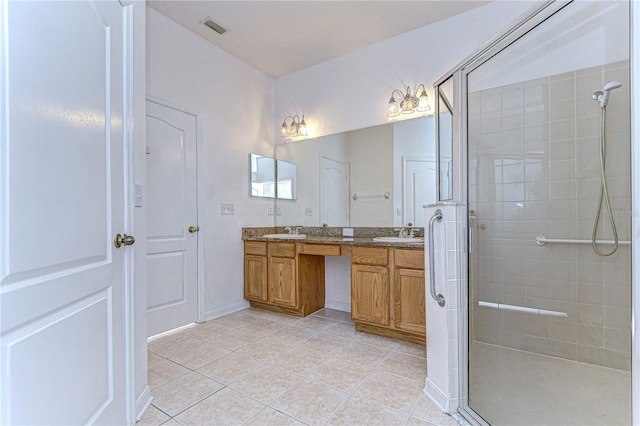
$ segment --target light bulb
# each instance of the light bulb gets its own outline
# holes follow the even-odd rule
[[[283,123],[280,130],[280,136],[282,137],[286,137],[288,133],[288,127],[286,124],[286,122],[283,122]]]
[[[304,115],[303,115],[298,131],[300,136],[306,136],[308,135],[308,131],[306,123],[304,119]]]

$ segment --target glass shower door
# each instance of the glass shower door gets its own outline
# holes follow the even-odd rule
[[[469,255],[468,406],[482,418],[492,425],[536,424],[631,424],[631,226],[628,2],[584,2],[572,2],[467,74],[468,206],[473,251]]]

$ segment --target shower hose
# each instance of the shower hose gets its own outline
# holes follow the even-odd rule
[[[606,148],[606,135],[605,131],[606,111],[606,106],[601,106],[601,113],[600,138],[600,171],[601,183],[599,201],[596,216],[594,222],[592,233],[592,246],[595,252],[601,256],[611,256],[617,251],[619,243],[617,231],[613,215],[608,193],[605,172]],[[611,251],[607,252],[599,249],[596,239],[597,232],[601,214],[604,203],[606,211],[613,235],[614,247]]]

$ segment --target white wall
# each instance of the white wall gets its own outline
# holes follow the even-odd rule
[[[499,32],[534,3],[530,1],[497,1],[470,11],[389,39],[379,43],[279,78],[275,82],[275,119],[274,128],[277,133],[283,117],[294,114],[305,114],[306,123],[313,128],[315,137],[373,126],[391,121],[386,116],[386,106],[393,89],[404,89],[410,84],[412,91],[420,83],[424,83],[433,102],[433,83],[480,46]]]
[[[268,199],[252,199],[249,195],[249,152],[272,157],[274,136],[273,129],[273,82],[270,78],[151,9],[147,8],[147,95],[163,100],[198,114],[200,147],[198,154],[200,167],[199,173],[200,211],[204,213],[199,219],[200,238],[204,238],[204,308],[205,320],[246,306],[243,296],[243,247],[241,237],[241,226],[273,226],[273,216],[267,216]],[[235,215],[221,216],[219,207],[222,202],[235,204]]]

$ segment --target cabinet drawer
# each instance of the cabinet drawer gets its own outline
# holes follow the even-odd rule
[[[424,250],[405,250],[395,249],[394,252],[394,256],[395,266],[397,267],[415,269],[424,270]]]
[[[379,265],[388,265],[388,249],[384,248],[360,247],[355,246],[352,250],[352,263],[360,264]]]
[[[339,245],[313,244],[301,244],[299,252],[301,254],[313,255],[328,256],[340,256],[341,252]]]
[[[282,257],[295,258],[295,243],[269,243],[268,246],[269,252],[269,256],[276,257]]]
[[[254,255],[258,255],[267,256],[267,243],[265,242],[245,241],[245,247],[244,245],[245,254]]]

